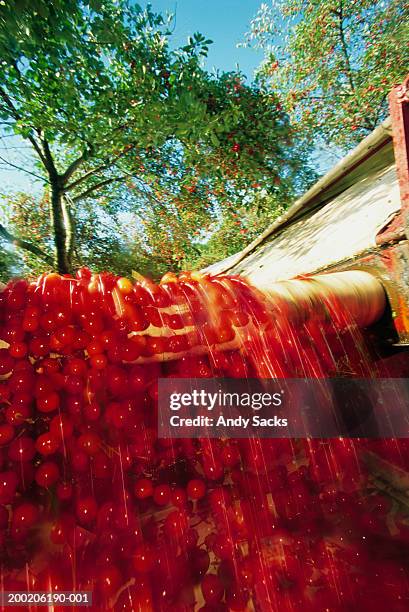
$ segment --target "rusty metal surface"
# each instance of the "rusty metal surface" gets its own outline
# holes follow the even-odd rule
[[[388,314],[398,337],[393,344],[405,345],[409,344],[409,240],[403,240],[398,243],[385,245],[362,254],[357,258],[351,258],[338,265],[328,266],[319,272],[358,270],[366,271],[376,277],[384,286],[388,299],[389,305]],[[389,324],[384,320],[384,328]]]

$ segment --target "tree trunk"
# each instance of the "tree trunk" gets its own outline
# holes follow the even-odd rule
[[[71,273],[71,262],[67,247],[67,237],[66,216],[64,213],[63,194],[58,184],[52,184],[51,191],[51,206],[54,235],[54,241],[56,253],[56,263],[59,274]]]

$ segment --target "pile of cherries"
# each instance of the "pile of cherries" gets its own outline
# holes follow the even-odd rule
[[[135,282],[106,273],[96,274],[81,268],[74,277],[47,273],[34,282],[11,281],[0,295],[0,541],[1,589],[12,591],[92,591],[94,610],[177,611],[344,611],[389,609],[397,612],[409,609],[409,532],[402,506],[373,489],[363,458],[369,449],[407,469],[405,441],[249,439],[159,439],[157,433],[157,383],[159,377],[324,377],[346,372],[354,376],[378,375],[371,346],[333,299],[327,304],[333,318],[324,324],[311,318],[298,328],[241,278],[192,274],[166,275],[158,285],[141,277]]]

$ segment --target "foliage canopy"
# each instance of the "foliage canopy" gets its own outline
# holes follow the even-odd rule
[[[41,205],[50,210],[49,221],[40,220],[45,232],[30,253],[49,265],[54,261],[61,273],[85,262],[103,266],[103,256],[114,265],[126,262],[130,236],[135,242],[136,252],[145,251],[147,259],[154,251],[175,268],[199,250],[194,243],[201,238],[194,233],[206,235],[223,213],[255,189],[266,189],[287,199],[311,177],[304,169],[304,149],[294,144],[288,117],[274,94],[258,85],[247,85],[238,73],[209,74],[201,64],[211,42],[197,32],[183,47],[172,49],[169,24],[162,16],[125,0],[60,1],[24,0],[17,12],[8,4],[0,6],[0,119],[8,129],[30,143],[37,158],[37,171],[47,188]],[[0,224],[0,239],[28,247],[27,225],[14,223],[11,228]],[[30,198],[24,201],[14,199],[15,219],[21,219],[31,201],[35,215],[42,209]]]
[[[274,0],[268,4],[263,3],[252,22],[245,41],[265,49],[265,59],[259,69],[260,81],[268,84],[281,95],[284,106],[303,134],[311,138],[340,146],[345,149],[354,145],[377,126],[388,114],[387,95],[393,85],[401,83],[407,74],[409,65],[409,3],[399,0]]]

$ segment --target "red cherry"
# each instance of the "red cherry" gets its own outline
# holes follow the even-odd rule
[[[38,519],[38,508],[33,504],[27,503],[23,503],[16,507],[13,511],[13,515],[11,523],[12,525],[12,529],[17,530],[28,529],[34,525]]]
[[[35,337],[31,340],[29,346],[29,353],[36,357],[45,357],[49,352],[50,348],[49,339],[45,336],[40,335]]]
[[[26,332],[33,332],[37,330],[39,326],[39,321],[37,317],[30,318],[28,317],[24,317],[22,324],[22,330]]]
[[[118,335],[112,330],[107,330],[102,333],[99,337],[99,341],[101,344],[103,348],[103,350],[109,351],[109,350],[114,348],[118,345],[120,341]]]
[[[43,455],[46,456],[53,454],[58,450],[60,443],[57,437],[56,437],[50,432],[48,432],[43,434],[38,437],[35,445],[36,451]]]
[[[156,307],[148,307],[144,309],[143,315],[148,323],[149,324],[159,328],[165,326],[164,317],[161,313]]]
[[[234,444],[230,443],[226,443],[223,447],[221,454],[221,458],[224,465],[228,468],[232,468],[240,462],[240,453],[238,449]]]
[[[100,478],[102,479],[112,477],[112,466],[111,462],[108,457],[104,452],[98,452],[93,455],[93,473],[96,478]]]
[[[234,587],[236,588],[229,589],[227,593],[226,600],[227,605],[230,611],[235,612],[246,612],[248,608],[247,606],[249,598],[249,593],[239,587]]]
[[[223,597],[224,591],[223,585],[220,580],[216,575],[212,574],[206,574],[203,579],[201,583],[201,588],[203,596],[206,602],[211,603],[216,603],[221,601]]]
[[[194,500],[198,500],[204,497],[206,493],[206,486],[203,480],[199,479],[194,479],[189,481],[187,485],[187,493],[190,498]]]
[[[140,348],[137,343],[130,339],[124,342],[120,349],[120,355],[122,361],[129,362],[135,361],[139,357],[141,353]]]
[[[145,499],[150,497],[153,495],[154,489],[153,485],[151,480],[144,478],[138,480],[135,484],[134,493],[135,491],[135,496],[139,499]]]
[[[76,334],[74,326],[67,326],[61,328],[56,331],[53,337],[56,343],[63,347],[70,345],[74,342]]]
[[[54,314],[49,313],[43,314],[40,319],[40,325],[46,332],[50,332],[56,329],[57,325],[57,323],[55,319]]]
[[[89,283],[91,279],[92,274],[90,270],[86,267],[82,267],[77,270],[75,275],[76,279]]]
[[[18,478],[15,472],[11,471],[5,471],[0,473],[0,504],[6,504],[11,503],[13,499],[17,488],[18,482]]]
[[[69,439],[73,435],[74,427],[72,420],[67,416],[63,414],[54,416],[50,422],[49,429],[53,437],[61,443]]]
[[[13,369],[14,364],[14,360],[7,349],[0,349],[0,375],[5,375],[12,371]]]
[[[169,537],[178,539],[182,537],[186,531],[188,527],[188,520],[187,516],[185,512],[178,510],[176,510],[169,513],[165,520],[164,527],[165,532]]]
[[[76,396],[70,396],[66,398],[65,403],[67,411],[71,417],[75,420],[81,417],[82,407],[83,403],[80,397]]]
[[[145,356],[159,355],[163,354],[166,350],[166,339],[162,337],[158,336],[159,337],[148,336],[146,339],[146,348],[144,349],[142,354]]]
[[[56,490],[56,494],[59,500],[62,501],[66,501],[72,498],[73,488],[71,484],[66,482],[62,482],[57,485]]]
[[[188,529],[184,535],[184,540],[187,550],[191,550],[197,546],[199,535],[196,529],[191,528],[189,529]]]
[[[112,596],[117,592],[123,581],[122,576],[119,570],[116,566],[110,564],[104,566],[98,570],[97,583],[98,588],[105,598],[108,598]]]
[[[155,503],[160,506],[166,506],[170,501],[171,495],[171,491],[170,486],[166,484],[158,485],[154,488],[153,498]]]
[[[222,478],[224,472],[223,469],[223,464],[217,459],[213,457],[204,455],[202,460],[203,468],[204,473],[206,477],[211,480],[218,480]]]
[[[20,359],[24,357],[27,353],[28,349],[27,345],[23,342],[13,342],[15,343],[11,343],[9,348],[9,352],[12,357],[16,359]]]
[[[76,376],[81,377],[85,375],[87,371],[87,364],[85,360],[79,358],[73,357],[69,358],[63,371],[68,375]]]
[[[97,355],[95,355],[91,357],[90,362],[91,366],[95,369],[98,370],[102,370],[106,368],[108,364],[108,360],[106,356],[101,354]]]
[[[85,349],[90,340],[90,337],[85,331],[79,330],[75,332],[73,341],[71,344],[72,349],[76,350],[80,350]]]
[[[132,559],[134,568],[138,573],[144,574],[149,572],[153,569],[155,559],[153,551],[149,546],[145,545],[140,545],[136,549]]]
[[[209,502],[213,512],[216,514],[224,513],[231,502],[231,497],[228,490],[222,487],[218,487],[209,492]]]
[[[50,374],[54,373],[59,372],[61,366],[60,363],[59,359],[55,358],[45,358],[41,363],[41,367],[43,370],[45,374]]]
[[[67,541],[68,536],[67,529],[67,525],[62,521],[56,521],[52,526],[50,530],[50,538],[53,543],[58,546],[65,544]]]
[[[92,456],[96,454],[99,450],[101,445],[101,441],[100,437],[96,434],[90,432],[80,436],[78,440],[78,447],[86,453],[87,455]]]
[[[226,536],[218,535],[215,540],[213,546],[213,551],[215,555],[221,559],[233,559],[234,555],[234,546],[232,540]]]
[[[182,316],[178,314],[173,314],[171,315],[167,315],[165,318],[165,323],[170,329],[177,330],[182,329],[184,326],[184,322]]]
[[[182,508],[186,506],[187,500],[187,495],[184,489],[177,487],[172,491],[171,496],[171,503],[175,506],[179,508]]]
[[[100,408],[99,404],[95,401],[91,401],[90,403],[85,405],[83,409],[83,414],[85,419],[90,422],[98,421],[98,420],[100,416]]]
[[[137,392],[144,390],[147,384],[146,377],[146,373],[145,369],[141,366],[137,365],[133,365],[129,372],[129,384],[132,391]]]
[[[39,397],[55,390],[51,380],[51,375],[46,376],[45,374],[36,377],[35,388],[35,397]]]
[[[189,560],[192,566],[192,570],[194,577],[198,580],[205,575],[209,568],[210,564],[210,557],[207,551],[202,548],[195,546],[189,553]]]
[[[145,307],[148,305],[152,305],[153,301],[150,293],[143,286],[139,284],[135,284],[133,290],[133,296],[137,304],[142,305],[140,306]]]
[[[83,525],[90,525],[95,519],[97,515],[98,508],[97,504],[95,500],[92,496],[87,496],[78,500],[76,506],[76,515],[79,521]]]
[[[126,374],[123,369],[117,366],[113,365],[107,368],[107,379],[108,387],[111,393],[118,396],[124,393],[128,388],[128,380]]]
[[[5,412],[5,417],[7,422],[11,425],[17,426],[23,424],[30,417],[32,412],[30,406],[26,405],[18,406],[12,405],[7,408]]]
[[[13,426],[9,424],[2,424],[4,425],[0,425],[0,446],[6,445],[10,443],[13,439],[15,434]]]
[[[84,387],[84,383],[83,379],[79,376],[73,375],[68,375],[65,379],[64,386],[65,390],[70,394],[75,395],[80,395],[82,392]]]
[[[183,334],[184,335],[180,335],[169,337],[167,340],[166,352],[171,352],[176,353],[183,352],[187,351],[190,347],[187,335]]]
[[[47,413],[52,412],[58,408],[60,401],[59,396],[56,392],[52,391],[52,392],[42,394],[41,396],[37,398],[37,407],[39,411]]]
[[[79,449],[75,449],[71,455],[71,465],[74,472],[83,473],[89,470],[89,457],[84,451]]]
[[[22,370],[18,370],[16,368],[9,380],[9,385],[11,393],[29,393],[32,391],[34,384],[34,372],[28,369]]]
[[[104,346],[101,340],[94,339],[88,344],[86,349],[88,354],[90,357],[103,353],[104,349]]]
[[[56,463],[49,461],[41,464],[38,468],[35,474],[35,479],[37,484],[45,488],[51,487],[59,478],[60,474],[59,469]]]
[[[21,462],[30,461],[34,456],[36,451],[34,442],[30,437],[26,436],[20,436],[13,441],[10,445],[8,453],[9,458],[15,461],[23,461]]]

